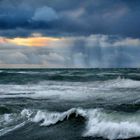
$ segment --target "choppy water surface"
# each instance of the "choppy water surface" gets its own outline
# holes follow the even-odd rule
[[[97,140],[110,139],[108,140],[121,139],[140,139],[140,69],[27,69],[10,69],[2,70],[1,68],[0,73],[0,140],[46,140]]]

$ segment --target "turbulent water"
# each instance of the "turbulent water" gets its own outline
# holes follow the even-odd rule
[[[0,140],[93,140],[102,140],[107,139],[111,140],[120,139],[140,139],[140,69],[27,69],[1,69],[0,72]]]

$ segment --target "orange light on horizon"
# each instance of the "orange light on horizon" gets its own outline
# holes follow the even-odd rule
[[[30,37],[26,38],[19,38],[7,39],[6,38],[7,42],[14,44],[23,46],[36,47],[45,47],[46,46],[51,42],[61,40],[59,38],[47,37]]]
[[[3,44],[7,42],[7,39],[2,37],[0,37],[0,43]]]

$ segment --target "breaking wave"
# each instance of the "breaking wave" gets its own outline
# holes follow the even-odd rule
[[[118,139],[128,139],[133,138],[140,137],[140,119],[136,118],[139,117],[129,116],[128,114],[122,115],[124,114],[117,115],[119,114],[107,114],[97,110],[93,110],[89,112],[86,128],[86,130],[83,134],[84,137],[101,137],[105,139],[113,140]]]
[[[140,137],[140,113],[138,112],[134,114],[125,113],[109,111],[101,109],[88,109],[76,108],[72,108],[67,111],[63,112],[53,112],[45,110],[36,110],[26,109],[22,110],[20,114],[5,114],[0,117],[0,132],[0,136],[4,135],[19,128],[23,127],[26,123],[30,122],[39,124],[40,126],[44,126],[48,127],[67,120],[73,118],[79,119],[79,117],[84,120],[86,125],[83,134],[80,134],[84,137],[100,137],[111,140],[118,139],[127,139],[131,138]],[[1,128],[4,124],[5,128]],[[48,129],[50,128],[45,128]]]
[[[40,110],[36,111],[26,110],[28,109],[23,110],[21,114],[25,117],[26,116],[28,117],[30,121],[34,123],[38,123],[41,126],[49,126],[57,124],[57,123],[65,121],[74,117],[78,119],[80,117],[85,120],[86,123],[85,130],[82,135],[84,137],[100,137],[111,140],[118,139],[125,139],[137,137],[140,137],[140,113],[130,114],[124,113],[114,112],[106,111],[102,109],[87,109],[77,108],[73,108],[69,110],[64,112],[53,112]]]
[[[140,87],[140,81],[129,79],[127,79],[119,77],[117,79],[105,81],[103,85],[101,85],[101,87],[112,88],[133,88]]]

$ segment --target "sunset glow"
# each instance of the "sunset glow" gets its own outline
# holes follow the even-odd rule
[[[57,41],[59,40],[59,38],[45,37],[31,37],[27,38],[20,38],[6,39],[7,42],[17,45],[25,46],[34,47],[43,47],[47,46],[50,42]],[[3,41],[2,39],[1,43]]]
[[[0,37],[0,44],[3,44],[7,42],[7,39],[2,37]]]

